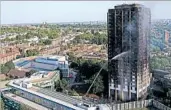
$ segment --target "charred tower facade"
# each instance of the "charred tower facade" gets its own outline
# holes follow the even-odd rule
[[[107,17],[108,39],[108,58],[109,64],[108,62],[109,74],[109,97],[111,97],[115,100],[120,100],[124,101],[131,100],[137,100],[140,98],[144,97],[147,93],[147,89],[150,84],[150,81],[151,75],[149,71],[149,42],[150,32],[151,16],[150,9],[147,8],[142,5],[138,4],[134,4],[126,5],[128,4],[124,4],[122,5],[118,5],[117,7],[116,5],[114,9],[109,9],[108,12]],[[110,60],[117,55],[121,54],[123,52],[128,52],[127,55],[123,56],[122,57],[115,60]]]

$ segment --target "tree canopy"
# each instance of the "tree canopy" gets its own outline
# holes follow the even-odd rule
[[[92,92],[96,94],[99,93],[103,92],[104,90],[103,79],[102,81],[103,77],[100,75],[99,75],[94,83],[92,87]],[[93,84],[92,83],[95,78],[96,74],[92,76],[89,80],[89,84]]]
[[[4,74],[8,73],[10,71],[9,67],[1,65],[1,73]]]
[[[15,67],[14,63],[12,61],[8,61],[10,62],[5,63],[5,67],[6,66],[10,69],[14,69]]]
[[[151,63],[151,68],[154,69],[165,69],[165,68],[170,66],[171,64],[171,58],[169,57],[162,57],[154,56],[156,57],[152,57],[151,60],[150,65]]]
[[[94,33],[94,34],[87,32],[89,33],[86,33],[76,36],[74,41],[72,42],[77,43],[83,43],[87,42],[91,44],[96,44],[100,45],[103,44],[107,44],[107,35],[105,34],[101,34],[98,32]]]
[[[43,40],[42,43],[45,45],[51,45],[52,43],[52,41],[48,39],[47,40]]]
[[[35,70],[31,70],[28,72],[26,72],[26,77],[30,77],[33,73],[38,72]]]
[[[26,57],[33,56],[35,56],[39,54],[39,51],[36,49],[32,49],[34,50],[27,50],[25,54]]]
[[[4,65],[0,65],[2,67],[0,67],[2,75],[3,74],[7,74],[10,70],[15,68],[15,66],[13,62],[12,61],[8,61],[10,62],[6,62]]]
[[[55,85],[56,91],[61,91],[59,92],[66,90],[68,85],[68,82],[64,79],[60,80],[59,79],[56,83],[55,81]]]

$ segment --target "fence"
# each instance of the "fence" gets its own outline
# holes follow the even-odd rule
[[[159,102],[155,100],[154,99],[152,105],[156,108],[160,110],[171,110],[171,108],[170,108]]]
[[[140,109],[141,108],[152,107],[156,108],[160,110],[171,110],[171,108],[170,108],[159,102],[155,100],[151,99],[147,100],[137,101],[131,102],[118,104],[114,104],[110,106],[111,110],[130,110],[139,108]]]

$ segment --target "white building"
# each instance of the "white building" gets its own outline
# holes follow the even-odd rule
[[[39,38],[36,36],[34,36],[34,37],[27,40],[27,41],[32,42],[38,43],[39,42]]]

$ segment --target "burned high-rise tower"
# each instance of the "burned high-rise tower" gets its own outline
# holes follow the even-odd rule
[[[109,76],[109,97],[113,97],[113,99],[117,100],[121,100],[125,101],[130,100],[137,100],[140,98],[145,96],[147,92],[147,87],[149,86],[150,82],[150,78],[151,76],[149,72],[149,46],[150,26],[151,18],[150,9],[147,8],[142,5],[136,4],[126,5],[128,4],[122,4],[124,5],[115,6],[114,10],[109,8],[107,17],[108,39],[108,44]],[[127,54],[115,60],[110,60],[117,55],[121,54],[123,52],[127,52]]]

